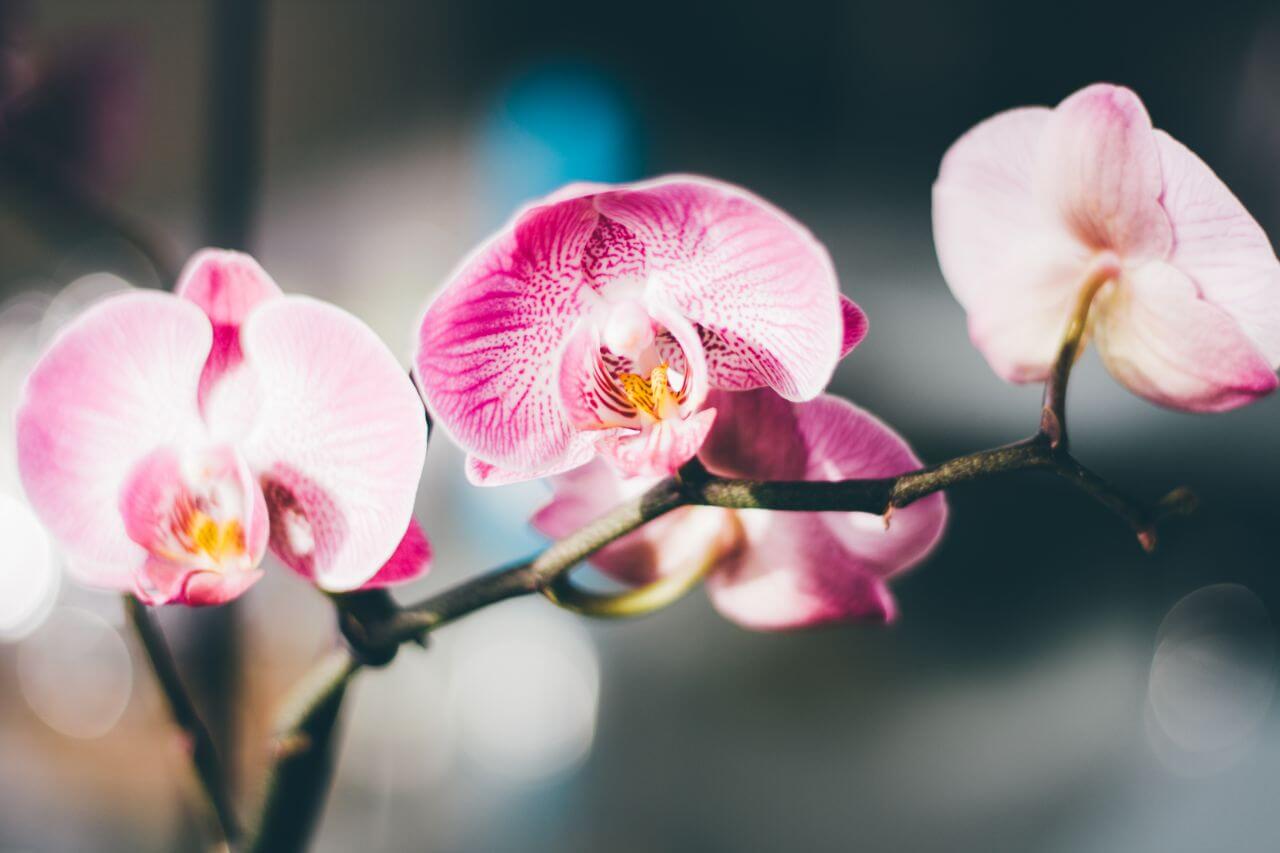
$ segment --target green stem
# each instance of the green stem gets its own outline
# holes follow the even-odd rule
[[[200,717],[179,676],[177,666],[158,626],[145,606],[134,596],[124,596],[124,605],[129,621],[145,652],[175,722],[186,736],[191,753],[192,765],[226,842],[232,847],[238,842],[240,833],[222,766],[210,732]]]

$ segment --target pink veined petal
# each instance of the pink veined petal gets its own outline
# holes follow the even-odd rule
[[[381,588],[407,582],[423,576],[429,572],[433,553],[429,540],[416,520],[411,520],[408,528],[392,556],[382,567],[375,576],[365,583],[362,589]]]
[[[287,296],[259,306],[241,329],[247,366],[260,382],[263,400],[252,433],[242,442],[241,451],[261,480],[272,515],[271,544],[285,561],[301,571],[298,561],[307,561],[306,569],[325,590],[347,590],[361,587],[391,557],[409,525],[425,455],[426,431],[421,403],[394,356],[366,325],[341,309],[306,297]]]
[[[175,291],[177,295],[196,304],[206,313],[213,327],[213,343],[200,382],[200,401],[203,408],[212,389],[226,373],[236,368],[244,360],[239,338],[239,328],[251,310],[263,301],[283,296],[281,290],[253,257],[239,252],[215,249],[203,249],[190,258],[179,277]]]
[[[1095,340],[1105,365],[1118,380],[1135,393],[1163,406],[1187,411],[1212,412],[1228,410],[1253,401],[1277,388],[1276,374],[1238,322],[1222,308],[1198,296],[1194,282],[1170,263],[1150,262],[1127,272],[1118,286],[1112,285],[1099,294],[1094,323]]]
[[[840,301],[843,333],[840,354],[841,359],[848,355],[865,337],[868,330],[868,321],[864,312],[854,301],[841,294]]]
[[[739,390],[767,385],[789,399],[807,399],[817,395],[829,380],[839,356],[842,333],[836,274],[826,250],[804,227],[773,206],[739,188],[704,178],[676,176],[597,195],[594,204],[602,214],[625,225],[645,245],[648,286],[704,331],[711,386]]]
[[[705,409],[686,418],[671,418],[657,422],[636,433],[629,433],[621,430],[608,432],[601,436],[597,444],[598,451],[612,461],[623,475],[646,477],[671,475],[696,454],[714,423],[716,409]]]
[[[467,260],[425,312],[414,360],[417,379],[438,422],[464,449],[509,470],[534,470],[559,458],[568,448],[573,430],[561,407],[557,380],[561,348],[584,310],[580,298],[583,250],[599,218],[588,197],[532,208]]]
[[[919,561],[934,547],[946,523],[945,499],[939,493],[895,512],[888,530],[882,517],[861,513],[741,513],[747,542],[736,558],[708,579],[708,590],[717,609],[736,622],[754,629],[796,628],[852,619],[891,619],[895,610],[883,581]],[[736,454],[737,476],[772,477],[793,469],[794,460],[784,466],[768,456],[769,441],[803,447],[803,480],[829,480],[889,476],[920,467],[907,445],[884,424],[852,404],[829,395],[810,402],[791,406],[793,418],[788,423],[759,392],[715,395],[713,402],[723,408],[723,427],[718,424],[707,447],[714,452],[732,443],[735,432],[754,422],[754,415],[768,413],[755,428],[766,435],[757,439],[756,466],[750,454]],[[721,471],[725,454],[703,453],[709,467]]]
[[[1080,241],[1094,250],[1113,250],[1131,261],[1165,258],[1173,244],[1169,219],[1159,201],[1164,186],[1159,153],[1150,119],[1140,99],[1129,88],[1097,83],[1071,95],[1054,109],[1041,135],[1034,186],[1040,199]]]
[[[967,311],[971,338],[999,376],[1011,382],[1042,381],[1053,363],[1087,269],[1088,250],[1048,216],[1032,191],[1036,157],[1051,111],[1042,107],[1027,107],[998,114],[971,129],[946,151],[933,192],[933,219],[935,243],[942,272],[953,293]]]
[[[197,446],[205,440],[197,404],[198,381],[211,343],[210,323],[198,308],[169,294],[134,292],[111,297],[88,310],[61,332],[29,376],[17,414],[18,467],[27,496],[43,523],[72,554],[80,577],[88,583],[119,589],[146,560],[146,551],[128,537],[117,503],[120,492],[132,467],[155,448]]]
[[[638,412],[614,379],[604,361],[601,351],[601,337],[598,325],[585,317],[568,337],[561,358],[557,380],[564,414],[575,430],[595,430],[620,427],[640,427],[641,421]],[[561,460],[554,460],[532,470],[545,472],[549,468],[561,468]],[[569,444],[580,450],[585,440],[575,435]]]
[[[665,328],[679,349],[679,369],[683,374],[682,392],[686,395],[680,409],[686,413],[695,412],[701,407],[710,390],[710,370],[702,340],[693,326],[662,293],[650,293],[647,302],[647,308],[651,317]]]
[[[574,469],[590,461],[596,454],[596,442],[605,431],[593,432],[579,432],[574,435],[566,452],[558,459],[541,468],[524,471],[513,471],[495,466],[470,454],[466,457],[465,472],[469,482],[478,486],[494,486],[507,485],[555,475]]]
[[[1165,182],[1163,202],[1174,230],[1174,246],[1168,262],[1190,277],[1206,300],[1217,305],[1233,317],[1273,367],[1280,366],[1280,263],[1264,231],[1215,173],[1198,156],[1163,131],[1155,131]]]

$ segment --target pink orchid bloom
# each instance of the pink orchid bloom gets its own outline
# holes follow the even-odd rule
[[[68,553],[70,571],[88,585],[134,592],[147,603],[219,604],[237,597],[262,576],[260,565],[268,545],[283,562],[330,591],[402,581],[426,570],[431,550],[411,514],[425,454],[426,432],[421,404],[393,355],[362,322],[334,306],[301,296],[285,296],[252,257],[207,249],[191,258],[174,294],[138,291],[106,298],[65,328],[31,371],[17,415],[19,471],[31,505]]]
[[[705,583],[713,605],[728,619],[753,630],[779,630],[861,619],[891,621],[897,613],[886,580],[922,560],[940,539],[948,512],[941,492],[894,512],[889,526],[883,517],[864,513],[812,513],[694,507],[679,508],[605,547],[591,558],[592,563],[617,581],[638,586],[712,564]],[[742,392],[715,392],[710,396],[719,414],[698,456],[713,474],[754,479],[829,480],[891,476],[921,467],[908,445],[885,424],[847,401],[828,395],[803,403],[791,403],[766,390]],[[625,478],[599,460],[553,478],[555,496],[533,517],[533,525],[548,536],[562,537],[591,521],[612,504],[641,493],[656,481],[651,478]]]
[[[791,401],[811,399],[824,389],[840,356],[862,339],[867,323],[857,306],[839,296],[835,271],[825,250],[805,228],[771,205],[739,188],[704,178],[675,176],[627,186],[573,185],[527,208],[462,264],[424,314],[415,360],[416,375],[437,421],[469,452],[468,475],[478,484],[498,484],[549,475],[581,465],[600,452],[628,475],[665,475],[692,457],[709,432],[716,413],[703,405],[710,389],[742,390],[768,386]]]
[[[1188,411],[1220,411],[1243,405],[1275,389],[1280,361],[1280,264],[1264,232],[1212,170],[1187,148],[1153,125],[1140,99],[1128,89],[1099,83],[1073,94],[1055,108],[1029,107],[1001,113],[971,129],[945,154],[933,195],[935,241],[945,279],[968,313],[971,337],[996,372],[1010,382],[1045,380],[1080,298],[1094,293],[1088,328],[1109,371],[1131,391],[1159,404]]]

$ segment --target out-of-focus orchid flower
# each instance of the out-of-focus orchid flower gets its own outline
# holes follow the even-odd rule
[[[218,604],[238,596],[261,576],[260,563],[268,546],[288,565],[330,591],[391,583],[425,571],[431,551],[411,515],[425,453],[426,431],[420,402],[393,355],[361,321],[333,306],[303,296],[285,296],[252,257],[232,252],[205,249],[189,262],[174,294],[139,291],[111,297],[92,308],[62,331],[31,372],[17,416],[19,470],[32,507],[65,548],[73,574],[92,586],[134,591],[148,603]]]
[[[1190,411],[1221,411],[1248,403],[1276,388],[1275,366],[1280,365],[1280,265],[1264,232],[1212,170],[1187,148],[1153,125],[1140,99],[1128,89],[1099,83],[1077,92],[1053,109],[1034,107],[1010,110],[979,124],[954,144],[943,159],[933,198],[935,241],[944,276],[968,313],[971,337],[998,375],[1014,383],[1045,380],[1072,317],[1088,310],[1088,328],[1109,371],[1130,390],[1158,404]]]
[[[893,513],[891,525],[882,517],[863,513],[809,513],[683,506],[599,550],[590,560],[607,575],[629,585],[642,586],[679,573],[704,572],[712,603],[724,616],[750,629],[779,630],[859,619],[891,621],[896,611],[885,581],[920,561],[938,541],[946,522],[946,501],[940,492]],[[803,403],[791,403],[766,390],[743,392],[713,392],[710,399],[719,414],[698,456],[712,473],[735,477],[782,480],[831,480],[893,476],[919,467],[920,463],[907,444],[886,425],[847,401],[828,395]],[[562,537],[599,516],[602,508],[639,494],[655,482],[650,478],[621,478],[614,469],[598,460],[552,479],[556,494],[533,518],[534,525],[547,536]]]
[[[824,389],[840,356],[859,341],[867,328],[861,310],[838,294],[836,275],[825,249],[793,219],[742,189],[704,178],[676,176],[627,186],[573,185],[521,211],[510,224],[465,261],[425,313],[415,359],[416,375],[437,420],[469,452],[468,473],[474,483],[495,484],[534,478],[574,468],[601,452],[629,476],[669,474],[694,455],[711,427],[716,413],[703,405],[710,389],[742,390],[768,386],[791,401],[811,399]]]

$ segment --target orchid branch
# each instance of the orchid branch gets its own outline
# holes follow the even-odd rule
[[[175,723],[184,733],[191,756],[192,765],[226,842],[234,847],[240,836],[239,824],[236,819],[226,779],[211,734],[199,715],[179,676],[177,666],[160,630],[145,605],[134,596],[125,595],[124,604],[129,621],[147,656]]]

